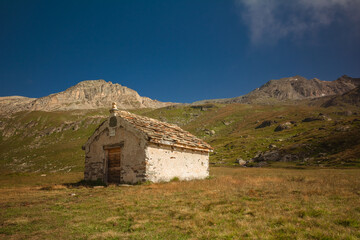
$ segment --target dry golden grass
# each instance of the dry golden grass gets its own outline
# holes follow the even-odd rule
[[[1,239],[173,239],[360,239],[360,170],[356,169],[341,170],[337,169],[298,170],[268,169],[212,168],[211,172],[212,178],[200,181],[176,182],[142,185],[129,187],[109,186],[105,188],[69,187],[54,185],[54,183],[63,184],[65,179],[56,175],[47,176],[51,184],[38,185],[37,180],[32,183],[29,178],[27,185],[16,185],[16,179],[0,179]],[[9,185],[13,181],[15,185]],[[80,173],[78,179],[82,178]],[[73,174],[72,179],[76,178]]]

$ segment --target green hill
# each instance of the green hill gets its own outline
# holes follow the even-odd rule
[[[325,108],[296,105],[252,105],[235,103],[228,104],[178,105],[153,110],[149,109],[134,110],[132,112],[154,118],[171,123],[175,123],[211,144],[215,149],[210,157],[211,165],[237,165],[237,159],[249,160],[257,156],[253,161],[248,162],[247,166],[257,166],[261,165],[303,167],[301,166],[360,167],[360,122],[355,107],[352,112],[341,110],[337,108]],[[99,110],[83,110],[56,112],[22,112],[6,117],[0,117],[0,155],[1,173],[17,172],[59,172],[82,171],[84,164],[84,153],[81,147],[99,124],[109,115],[106,109]],[[271,121],[272,125],[262,128],[256,128],[264,121]],[[280,131],[274,131],[282,123],[287,129]],[[273,161],[269,160],[274,153],[278,157]]]
[[[237,159],[241,158],[245,160],[253,158],[260,152],[279,152],[279,159],[301,166],[360,166],[360,123],[356,112],[345,111],[334,108],[324,108],[295,105],[258,105],[236,104],[223,105],[217,104],[182,107],[175,106],[151,111],[137,111],[141,114],[180,125],[185,129],[202,138],[212,145],[215,149],[210,158],[212,164],[220,164],[233,165]],[[285,123],[290,123],[289,128],[282,131],[275,131],[275,127]],[[270,127],[257,128],[262,122],[268,120],[275,122]],[[275,165],[279,165],[278,161]]]
[[[34,172],[83,171],[84,153],[81,147],[97,126],[105,118],[104,111],[77,111],[55,112],[23,112],[17,113],[8,118],[1,118],[1,133],[0,144],[1,152],[0,156],[1,172]]]

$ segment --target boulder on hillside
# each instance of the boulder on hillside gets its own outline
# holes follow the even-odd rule
[[[256,129],[268,127],[276,123],[277,123],[277,121],[271,120],[266,120],[264,121],[259,125],[256,127],[254,128]]]
[[[331,121],[332,119],[324,114],[323,113],[319,113],[318,118],[321,120],[327,121]]]
[[[319,121],[331,121],[332,119],[324,114],[322,113],[318,113],[320,114],[316,117],[308,117],[302,120],[302,122],[306,122]]]
[[[308,117],[304,119],[303,118],[302,122],[307,122],[318,121],[323,120],[321,118],[317,117]]]
[[[242,159],[243,158],[238,158],[237,161],[240,166],[245,166],[247,163],[248,162]]]
[[[278,147],[274,144],[271,144],[267,147],[270,149],[276,149]]]
[[[222,123],[226,126],[230,125],[230,124],[234,122],[232,121],[224,121],[226,120],[222,121]]]
[[[275,162],[273,161],[289,162],[293,161],[297,161],[301,158],[298,155],[281,152],[280,150],[271,150],[273,151],[262,152],[258,153],[255,157],[248,161],[252,161],[254,162],[253,166],[257,166],[259,162],[260,163],[266,163],[270,161]]]
[[[290,162],[299,160],[299,156],[291,154],[287,154],[283,156],[282,156],[280,160],[282,162]]]
[[[323,115],[319,117],[321,120],[325,121],[329,121],[333,120],[329,117],[325,115]]]
[[[345,132],[350,130],[351,128],[351,126],[349,125],[343,125],[336,127],[336,129],[335,130],[339,132]]]
[[[252,160],[255,162],[270,161],[279,161],[280,159],[280,155],[279,151],[275,150],[273,151],[261,152],[257,154],[256,155]]]
[[[281,124],[276,127],[274,131],[276,132],[286,130],[284,129],[289,129],[291,128],[291,124],[290,122],[286,122],[286,123]]]
[[[212,136],[215,135],[216,132],[213,130],[205,129],[205,134]]]

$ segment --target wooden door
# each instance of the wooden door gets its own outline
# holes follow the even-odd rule
[[[121,168],[120,164],[121,160],[121,150],[122,149],[118,148],[107,149],[108,153],[108,183],[120,183],[120,172]]]

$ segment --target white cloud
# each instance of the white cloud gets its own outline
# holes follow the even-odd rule
[[[290,37],[299,39],[310,33],[314,33],[320,29],[330,27],[334,24],[342,24],[349,28],[349,32],[352,31],[358,34],[360,22],[360,0],[235,0],[236,5],[239,7],[242,20],[249,27],[251,41],[255,44],[264,43],[276,43],[281,39]]]

